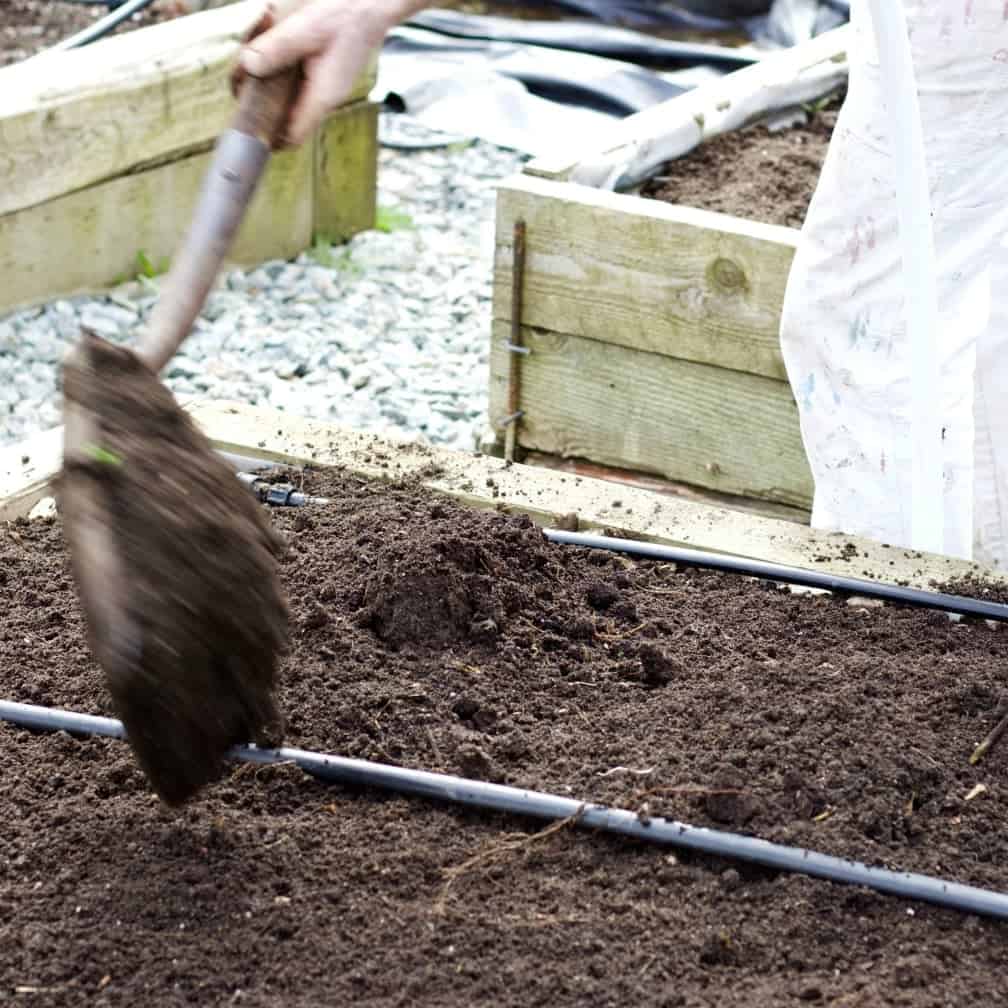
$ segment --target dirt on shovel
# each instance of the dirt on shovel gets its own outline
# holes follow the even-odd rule
[[[64,366],[63,391],[68,403],[88,410],[96,424],[96,443],[82,461],[67,460],[57,482],[57,497],[74,561],[74,575],[87,620],[89,645],[104,669],[115,708],[140,763],[159,796],[169,804],[180,804],[221,773],[228,748],[241,743],[277,744],[282,731],[276,701],[277,663],[287,641],[287,609],[276,566],[283,546],[261,508],[171,394],[136,354],[86,333],[77,352]],[[88,555],[95,527],[104,531],[113,556]]]

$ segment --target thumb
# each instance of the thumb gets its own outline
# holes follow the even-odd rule
[[[317,27],[313,7],[307,7],[294,13],[252,40],[243,48],[239,59],[242,69],[251,76],[262,78],[267,77],[294,66],[320,51],[324,42],[324,37]]]

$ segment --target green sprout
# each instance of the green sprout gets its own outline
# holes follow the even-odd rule
[[[410,215],[394,208],[386,207],[377,207],[375,225],[377,230],[387,233],[404,230],[410,230],[414,228],[414,223]]]

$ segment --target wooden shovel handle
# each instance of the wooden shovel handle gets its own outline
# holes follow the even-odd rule
[[[303,81],[303,76],[299,66],[265,79],[246,76],[241,85],[238,108],[232,124],[233,129],[258,139],[272,148],[281,147],[291,111]]]

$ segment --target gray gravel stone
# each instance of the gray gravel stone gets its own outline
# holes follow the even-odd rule
[[[368,429],[472,450],[485,429],[495,183],[519,170],[524,158],[482,143],[412,152],[383,150],[380,155],[378,228],[357,236],[344,246],[310,250],[291,262],[273,261],[248,270],[231,270],[219,280],[183,352],[167,367],[165,380],[177,395],[197,395],[257,403],[359,429]],[[136,340],[156,300],[160,280],[140,276],[98,297],[65,298],[0,317],[0,442],[10,442],[59,423],[58,367],[64,353],[78,337],[81,323],[118,343]]]

